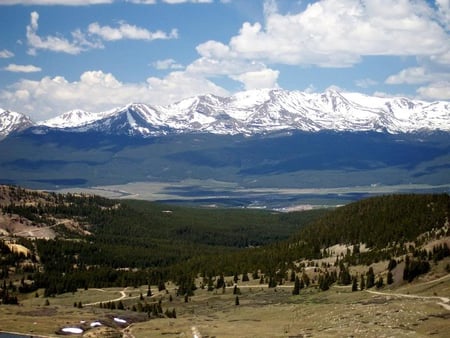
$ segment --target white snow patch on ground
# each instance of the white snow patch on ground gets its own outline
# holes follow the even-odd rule
[[[80,328],[76,328],[66,327],[68,328],[64,328],[63,327],[62,332],[69,333],[79,334],[83,333],[83,330]]]

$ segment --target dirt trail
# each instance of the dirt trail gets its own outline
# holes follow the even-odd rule
[[[450,311],[450,298],[448,297],[432,296],[424,296],[409,294],[398,293],[384,292],[369,290],[365,290],[368,292],[372,294],[387,296],[398,297],[417,299],[426,300],[437,300],[436,304],[440,305],[441,306],[445,309],[449,311]],[[446,275],[442,277],[428,282],[423,283],[422,285],[426,285],[436,283],[446,279],[450,278],[450,275]]]

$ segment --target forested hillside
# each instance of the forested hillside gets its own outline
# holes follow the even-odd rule
[[[348,253],[341,259],[348,264],[365,264],[402,255],[418,247],[426,236],[435,238],[449,236],[450,197],[446,194],[380,196],[353,203],[331,211],[317,210],[305,212],[281,213],[269,211],[236,209],[206,209],[169,206],[142,201],[116,201],[94,196],[35,192],[15,187],[2,187],[1,207],[3,219],[15,220],[28,226],[27,234],[34,228],[52,230],[54,235],[50,238],[26,238],[15,236],[12,224],[3,229],[1,270],[3,278],[7,277],[12,265],[27,273],[30,281],[22,286],[27,291],[44,286],[48,295],[89,287],[139,285],[149,282],[157,284],[170,279],[180,285],[188,283],[198,274],[206,276],[233,275],[247,273],[261,274],[282,280],[289,270],[298,270],[297,262],[330,256],[328,248],[336,244],[349,245]],[[20,255],[9,250],[6,244],[13,242],[31,250],[31,255]]]

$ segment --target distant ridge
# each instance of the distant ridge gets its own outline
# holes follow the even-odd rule
[[[25,129],[34,126],[36,133],[44,133],[49,129],[77,132],[94,131],[109,134],[147,137],[164,135],[174,133],[189,133],[196,132],[226,135],[251,135],[293,130],[316,132],[324,130],[337,131],[371,131],[392,133],[410,133],[426,131],[450,131],[450,102],[443,101],[429,102],[409,99],[400,97],[394,98],[385,98],[369,96],[357,93],[342,93],[331,89],[321,93],[310,93],[277,89],[264,89],[240,92],[230,97],[220,97],[212,95],[206,95],[189,98],[166,106],[147,105],[134,103],[105,112],[95,113],[78,110],[70,111],[49,120],[34,123],[24,115],[0,109],[0,137],[5,137],[14,131]]]

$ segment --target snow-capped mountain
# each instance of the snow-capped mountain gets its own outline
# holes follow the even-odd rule
[[[6,110],[0,109],[0,140],[4,138],[13,132],[22,130],[32,126],[33,124],[30,118],[25,115],[19,113]]]
[[[348,131],[374,131],[394,133],[441,130],[450,132],[450,102],[440,101],[428,102],[403,98],[387,98],[373,97],[357,93],[343,93],[333,90],[328,90],[323,93],[309,93],[276,89],[266,89],[241,92],[229,97],[222,97],[207,95],[189,98],[167,106],[154,106],[142,104],[132,104],[102,113],[93,113],[77,110],[71,111],[55,118],[35,124],[39,127],[60,129],[73,132],[96,131],[112,134],[150,136],[171,133],[202,132],[218,134],[258,134],[286,130],[318,131],[323,130]]]

